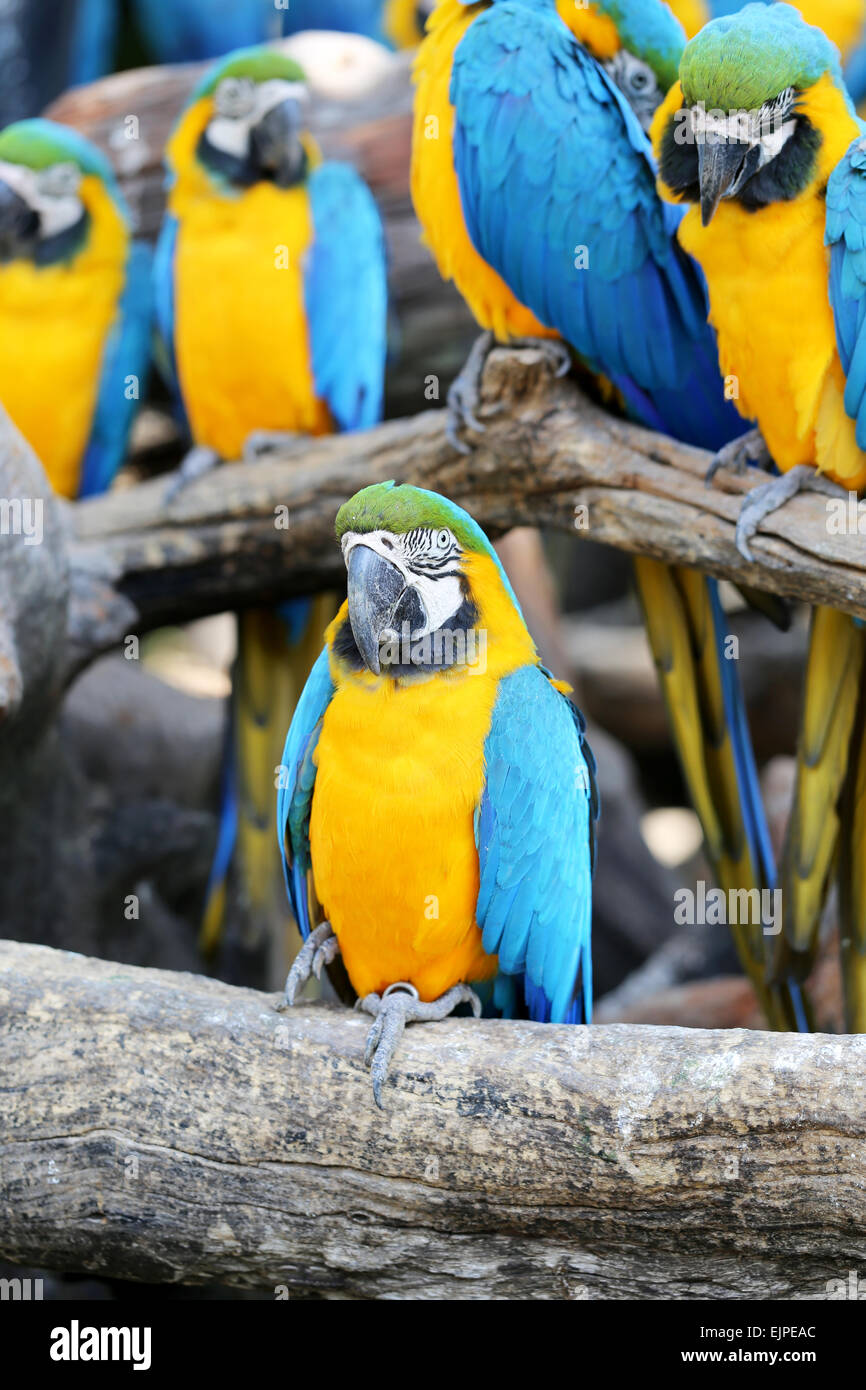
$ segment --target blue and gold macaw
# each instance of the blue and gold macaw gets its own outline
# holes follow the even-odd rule
[[[700,273],[676,243],[681,212],[664,205],[655,192],[655,168],[645,129],[675,74],[685,35],[661,0],[605,0],[580,8],[561,0],[495,0],[467,8],[455,0],[444,0],[434,13],[417,60],[413,184],[415,206],[442,274],[454,280],[482,327],[500,342],[560,336],[613,385],[632,418],[690,443],[716,449],[745,429],[724,391]],[[727,657],[725,620],[715,583],[697,574],[641,558],[636,563],[637,585],[680,759],[717,879],[724,889],[774,887],[775,871],[736,667]],[[736,929],[741,957],[768,1016],[778,1026],[807,1026],[798,986],[767,987],[764,937],[760,925]],[[478,388],[460,384],[457,406],[470,424]]]
[[[107,489],[122,461],[132,421],[146,387],[150,354],[150,252],[132,237],[129,217],[108,162],[98,149],[72,130],[38,118],[10,125],[0,133],[0,402],[39,456],[54,490],[65,497],[82,497]]]
[[[540,662],[505,572],[481,529],[466,512],[442,496],[412,486],[383,483],[365,488],[339,509],[336,527],[348,573],[348,598],[326,633],[326,642],[294,714],[283,756],[276,821],[290,895],[305,943],[285,985],[289,1006],[307,978],[340,955],[362,1009],[375,1017],[366,1046],[377,1104],[393,1052],[406,1022],[441,1019],[462,1003],[480,1014],[482,993],[492,1008],[511,1017],[520,1009],[539,1022],[576,1023],[589,1018],[591,1006],[591,885],[598,804],[593,761],[581,716]]]
[[[253,48],[230,55],[205,75],[166,147],[170,181],[167,216],[156,255],[156,313],[195,446],[213,461],[239,459],[253,436],[257,446],[290,435],[316,435],[371,426],[381,416],[386,348],[387,291],[383,232],[375,202],[365,184],[349,165],[325,162],[305,128],[307,89],[299,66],[273,49]],[[251,910],[277,930],[284,917],[282,870],[274,850],[269,792],[281,751],[286,711],[294,705],[320,646],[328,600],[299,601],[276,613],[256,610],[242,615],[233,725],[234,754],[228,761],[221,835],[205,913],[204,945],[213,945],[221,925],[226,871],[237,843],[243,897]]]
[[[862,491],[866,488],[866,342],[862,330],[866,312],[866,145],[843,81],[836,52],[819,29],[808,26],[794,8],[754,5],[709,25],[685,48],[678,81],[657,116],[654,131],[662,191],[671,199],[692,204],[680,227],[680,241],[704,268],[724,373],[739,381],[738,409],[758,424],[760,434],[747,445],[751,456],[772,459],[782,476],[751,493],[741,514],[737,540],[746,555],[761,519],[800,489]],[[782,866],[784,925],[776,966],[806,976],[814,958],[821,915],[834,864],[839,860],[849,1024],[854,1031],[866,1031],[866,884],[862,870],[866,840],[866,763],[859,706],[864,701],[864,637],[860,627],[843,614],[820,608],[813,614],[794,804]]]

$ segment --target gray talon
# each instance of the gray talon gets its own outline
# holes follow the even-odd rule
[[[406,982],[398,982],[388,987],[381,996],[372,992],[356,1002],[355,1008],[372,1015],[374,1019],[366,1040],[364,1064],[370,1068],[375,1101],[379,1108],[384,1109],[381,1092],[397,1047],[406,1025],[410,1023],[439,1021],[445,1018],[461,1003],[471,1003],[474,1017],[479,1018],[481,1014],[481,1001],[471,988],[464,984],[457,985],[435,1000],[428,1003],[420,1001],[416,987]]]
[[[809,465],[798,465],[779,477],[755,489],[746,497],[741,508],[736,527],[736,544],[741,555],[751,563],[754,559],[749,543],[757,532],[762,521],[783,506],[800,492],[807,491],[835,498],[848,496],[844,489],[819,474]]]
[[[164,505],[169,507],[190,484],[213,470],[221,464],[222,458],[216,451],[205,446],[195,446],[187,452],[176,471],[171,477],[164,495]]]
[[[299,437],[298,433],[274,431],[258,430],[251,433],[244,442],[242,454],[243,462],[254,462],[266,453],[294,447],[298,442]]]
[[[339,943],[329,923],[324,922],[313,930],[301,948],[289,972],[284,989],[284,998],[276,1007],[279,1012],[294,1006],[298,993],[314,973],[316,979],[320,978],[322,968],[333,961],[339,953]]]
[[[716,476],[722,470],[741,476],[747,473],[749,467],[754,466],[767,471],[773,466],[773,461],[760,430],[755,429],[748,432],[725,445],[715,456],[705,476],[705,486],[711,487]]]

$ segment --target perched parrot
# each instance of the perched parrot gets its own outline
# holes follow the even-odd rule
[[[370,426],[381,416],[386,348],[387,291],[383,230],[372,194],[350,166],[325,162],[305,128],[306,89],[301,68],[274,49],[255,48],[231,54],[204,76],[166,147],[170,181],[167,215],[155,256],[157,318],[198,456],[206,461],[235,460],[287,435],[315,435]],[[222,825],[204,922],[204,945],[214,945],[221,926],[225,876],[237,841],[242,896],[257,921],[265,923],[278,953],[284,937],[285,902],[280,861],[273,846],[270,792],[282,747],[285,715],[299,695],[337,602],[298,600],[275,612],[254,610],[241,615],[232,730],[234,752],[227,762]]]
[[[866,262],[866,144],[844,85],[835,48],[789,5],[754,5],[709,25],[685,48],[678,82],[657,115],[654,131],[663,194],[691,205],[680,227],[680,241],[704,268],[724,373],[738,380],[738,409],[759,425],[760,435],[746,440],[742,451],[773,461],[783,476],[750,493],[741,515],[737,538],[744,553],[761,520],[802,486],[835,493],[866,488]],[[864,700],[864,635],[846,615],[818,608],[813,615],[794,806],[782,867],[784,922],[777,967],[806,975],[812,963],[825,896],[838,850],[849,1019],[852,1030],[866,1031],[866,886],[862,849],[866,839],[866,749],[857,708]],[[724,463],[741,463],[735,453],[723,456]]]
[[[629,413],[641,423],[715,450],[745,429],[723,390],[701,274],[675,241],[681,212],[665,205],[655,192],[655,167],[645,128],[676,75],[684,31],[660,0],[602,0],[584,9],[556,0],[499,0],[466,8],[456,0],[443,0],[431,20],[417,60],[412,184],[415,206],[442,275],[454,280],[488,337],[477,346],[451,405],[472,426],[479,362],[489,343],[561,337],[616,387]],[[775,870],[736,667],[725,655],[726,625],[715,583],[690,570],[673,570],[643,557],[635,565],[638,590],[683,769],[718,881],[725,890],[774,887]],[[797,985],[767,987],[764,931],[758,923],[735,928],[741,957],[769,1018],[777,1026],[806,1028],[807,1018]]]
[[[9,126],[0,133],[0,401],[42,461],[54,490],[69,498],[101,492],[109,486],[123,458],[131,425],[146,384],[150,354],[150,252],[133,240],[129,218],[109,164],[102,153],[72,129],[35,118]]]
[[[334,30],[360,34],[398,48],[413,48],[421,41],[426,21],[434,6],[436,0],[292,0],[287,17],[285,33],[295,33],[308,29]]]
[[[589,1019],[591,1007],[591,886],[598,805],[594,764],[579,713],[540,662],[505,572],[481,529],[466,512],[439,494],[385,482],[365,488],[340,508],[335,525],[348,572],[348,598],[326,633],[326,642],[294,714],[284,751],[276,820],[289,893],[306,942],[286,981],[285,1003],[291,1005],[304,981],[340,954],[361,1008],[375,1018],[366,1046],[377,1101],[404,1023],[443,1018],[462,1002],[480,1014],[482,993],[490,1008],[512,1017],[521,1008],[534,1020],[569,1024]]]

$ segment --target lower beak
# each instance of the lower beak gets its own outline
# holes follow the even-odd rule
[[[351,549],[348,562],[348,597],[349,619],[356,645],[368,669],[376,675],[381,674],[380,645],[382,633],[392,626],[395,611],[406,589],[404,577],[400,570],[366,545],[358,544]]]
[[[30,251],[38,237],[40,223],[38,214],[28,203],[5,182],[0,181],[0,261],[14,259]]]
[[[269,110],[251,130],[251,153],[259,170],[281,188],[291,187],[303,179],[307,166],[307,154],[301,139],[303,127],[300,107],[295,100],[288,98]]]
[[[703,143],[698,145],[699,178],[702,222],[704,227],[709,225],[722,199],[741,182],[750,150],[748,146],[735,142],[713,144]]]

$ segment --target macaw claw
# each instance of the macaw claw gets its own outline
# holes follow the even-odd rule
[[[340,952],[339,943],[328,922],[324,922],[313,930],[301,948],[289,972],[284,989],[284,999],[276,1006],[278,1011],[282,1011],[294,1005],[299,992],[312,976],[319,980],[323,968],[334,960]]]
[[[468,456],[472,451],[472,447],[460,439],[458,432],[461,427],[483,434],[486,427],[478,420],[476,414],[481,398],[481,383],[488,355],[497,345],[493,334],[487,330],[477,338],[463,367],[448,391],[446,433],[447,439],[455,450]],[[501,347],[517,350],[527,348],[539,351],[556,377],[563,377],[571,369],[571,353],[566,344],[555,339],[524,337],[511,339]],[[494,406],[490,413],[497,413]]]
[[[258,430],[251,433],[244,442],[242,453],[242,461],[246,463],[254,462],[271,452],[277,452],[294,448],[302,438],[300,434],[287,431],[276,431]]]
[[[753,429],[733,440],[717,452],[705,475],[705,487],[711,487],[716,476],[721,471],[727,471],[739,476],[746,474],[749,468],[753,466],[768,471],[773,467],[773,461],[763,436],[759,429]]]
[[[183,458],[177,470],[172,474],[164,495],[164,505],[168,507],[182,494],[190,484],[214,470],[222,463],[222,457],[214,450],[204,445],[198,445],[191,448]]]
[[[480,386],[487,358],[495,344],[494,335],[489,331],[481,334],[476,340],[463,367],[447,392],[447,408],[446,435],[449,442],[456,451],[466,455],[472,452],[471,446],[460,439],[458,432],[463,427],[482,434],[486,428],[477,418],[475,413],[480,403]]]
[[[432,1002],[421,1002],[416,987],[406,982],[397,982],[388,987],[382,995],[371,993],[356,1002],[355,1008],[374,1016],[374,1021],[367,1036],[364,1061],[371,1071],[374,1098],[380,1109],[384,1109],[381,1093],[392,1059],[407,1023],[441,1021],[463,1002],[471,1004],[474,1017],[479,1018],[481,1014],[481,1002],[477,995],[467,984],[456,985]]]
[[[782,475],[752,490],[743,502],[737,522],[736,533],[736,544],[741,555],[750,563],[754,559],[749,543],[757,532],[761,522],[800,492],[809,491],[835,498],[846,497],[845,490],[820,474],[811,465],[798,465]]]

